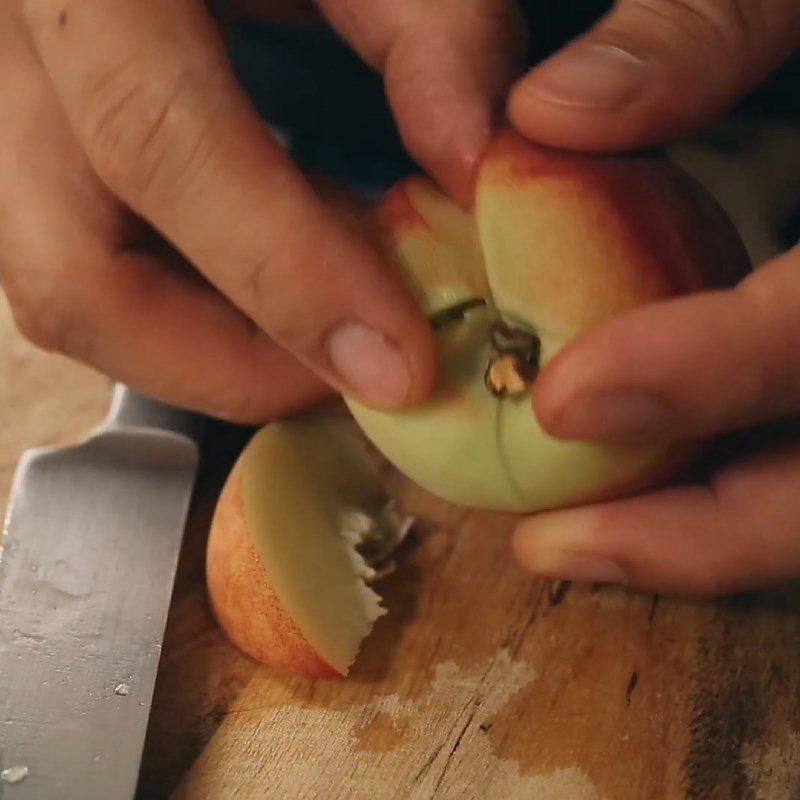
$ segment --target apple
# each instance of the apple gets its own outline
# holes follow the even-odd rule
[[[215,510],[206,552],[206,577],[210,602],[221,628],[233,643],[258,661],[295,673],[318,677],[346,676],[360,645],[384,610],[371,584],[392,566],[388,559],[407,531],[411,521],[398,513],[382,485],[362,438],[341,419],[320,416],[272,422],[256,433],[240,455],[225,484]]]
[[[371,237],[395,265],[434,327],[440,344],[441,366],[437,387],[425,404],[402,412],[384,412],[345,398],[356,423],[377,448],[404,473],[430,491],[459,505],[527,513],[625,494],[666,477],[697,445],[668,439],[632,445],[558,441],[540,427],[532,406],[532,390],[539,371],[565,346],[598,325],[642,304],[737,281],[750,268],[747,253],[732,223],[713,199],[684,171],[656,156],[590,157],[536,146],[506,129],[495,137],[477,170],[473,206],[463,210],[426,177],[412,176],[390,191],[374,214],[360,199],[339,193],[335,200],[344,220]],[[230,640],[256,660],[296,673],[320,677],[346,676],[362,642],[384,611],[373,586],[411,523],[392,505],[366,449],[365,437],[340,419],[311,416],[269,423],[254,436],[230,473],[216,508],[207,549],[207,585],[215,615]]]
[[[731,285],[749,269],[748,255],[732,222],[718,204],[693,178],[665,159],[650,155],[618,157],[578,155],[538,146],[507,129],[495,137],[477,171],[472,208],[462,210],[427,177],[413,176],[390,190],[378,209],[379,242],[401,273],[437,332],[441,357],[440,381],[424,405],[402,412],[385,412],[345,398],[354,418],[375,446],[400,470],[432,493],[459,505],[517,512],[532,512],[623,495],[663,479],[692,452],[692,443],[667,440],[625,445],[556,440],[542,429],[532,408],[532,388],[538,372],[565,346],[596,326],[639,305],[710,287]]]

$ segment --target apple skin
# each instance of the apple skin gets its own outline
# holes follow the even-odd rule
[[[370,634],[376,621],[386,613],[373,586],[388,557],[408,530],[409,520],[398,512],[381,481],[380,474],[363,438],[351,420],[324,414],[310,414],[269,423],[256,432],[238,458],[224,486],[212,520],[206,555],[206,580],[211,605],[223,631],[234,644],[260,662],[296,674],[318,677],[347,676],[364,639]]]
[[[541,344],[540,365],[544,366],[565,346],[598,325],[640,305],[714,287],[734,285],[750,268],[749,257],[731,220],[713,198],[693,178],[666,160],[652,155],[617,157],[580,155],[535,145],[508,129],[496,135],[477,170],[472,208],[460,209],[428,178],[414,175],[390,190],[378,209],[379,242],[428,316],[469,299],[484,298],[490,306],[470,310],[461,321],[438,328],[441,370],[438,383],[428,401],[410,410],[391,412],[370,408],[352,398],[345,399],[356,421],[379,450],[405,474],[431,492],[458,505],[527,513],[623,496],[665,480],[697,450],[698,442],[658,441],[627,445],[557,440],[542,430],[533,411],[531,391],[520,397],[497,399],[484,386],[484,372],[491,356],[490,329],[499,320],[535,332]]]
[[[254,546],[244,508],[243,485],[243,462],[239,459],[230,474],[218,501],[206,551],[206,579],[209,598],[216,618],[222,630],[235,646],[259,662],[281,668],[291,673],[316,678],[341,678],[341,673],[325,661],[310,644],[279,598],[269,581],[263,564]]]

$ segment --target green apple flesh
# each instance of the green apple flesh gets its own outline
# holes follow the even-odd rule
[[[415,176],[399,184],[386,196],[379,213],[382,242],[437,331],[442,368],[434,394],[421,406],[402,412],[384,412],[347,398],[351,412],[369,439],[404,473],[431,492],[460,505],[526,513],[624,494],[664,476],[688,449],[685,443],[669,440],[623,445],[558,440],[545,433],[533,412],[531,394],[535,374],[566,345],[599,324],[637,306],[692,291],[735,283],[749,268],[749,258],[732,223],[713,199],[689,176],[667,161],[652,157],[607,158],[575,155],[536,146],[507,130],[496,137],[478,169],[473,208],[463,211],[426,178]],[[523,364],[505,385],[495,385],[507,364]],[[507,350],[502,337],[518,338],[516,349]]]

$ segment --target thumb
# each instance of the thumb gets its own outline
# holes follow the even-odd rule
[[[800,412],[800,246],[756,271],[734,289],[700,293],[632,311],[587,334],[557,355],[536,380],[535,410],[544,427],[555,436],[571,439],[619,440],[705,436]]]
[[[800,4],[795,0],[767,0],[744,3],[734,0],[621,0],[594,28],[536,67],[517,83],[510,96],[509,115],[513,124],[525,135],[544,144],[598,152],[656,145],[694,129],[723,112],[760,81],[800,44]]]

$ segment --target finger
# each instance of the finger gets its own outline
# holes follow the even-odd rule
[[[795,490],[800,479],[800,446],[796,443],[772,452],[750,457],[721,470],[709,486],[671,488],[623,501],[547,513],[523,521],[515,532],[514,547],[520,565],[537,574],[566,579],[621,583],[635,587],[669,593],[715,595],[760,588],[800,576],[800,494]]]
[[[590,151],[619,150],[662,143],[697,127],[724,111],[769,73],[800,44],[800,5],[794,0],[766,0],[752,3],[729,0],[684,0],[678,3],[661,0],[621,0],[593,29],[532,70],[512,91],[508,111],[513,124],[527,136],[546,144]]]
[[[491,135],[493,120],[523,62],[526,38],[525,25],[515,0],[446,0],[434,3],[420,0],[399,3],[394,0],[317,0],[329,20],[370,65],[384,73],[387,91],[405,144],[411,154],[458,199],[466,204],[471,201],[473,171]]]
[[[38,276],[36,287],[15,286],[8,294],[17,323],[30,340],[43,348],[67,354],[140,391],[166,402],[234,422],[258,424],[277,416],[296,412],[330,395],[331,389],[269,338],[209,287],[191,283],[156,260],[145,256],[104,253],[96,263],[87,264],[84,250],[79,265],[69,259],[70,253],[59,253],[59,273]],[[20,268],[8,264],[3,268],[4,280]],[[83,286],[80,292],[69,292],[66,287],[74,283]],[[53,293],[58,294],[58,304],[53,302]]]
[[[191,0],[110,0],[75,0],[55,6],[43,0],[25,5],[41,58],[91,163],[107,187],[166,236],[213,283],[268,334],[341,391],[354,394],[373,405],[398,406],[420,399],[429,391],[435,374],[436,356],[433,334],[412,299],[367,243],[340,222],[318,198],[262,124],[233,78],[221,41],[201,5]]]
[[[15,58],[10,59],[0,81],[0,105],[17,124],[5,127],[0,136],[0,276],[20,328],[38,345],[73,356],[130,385],[171,403],[240,422],[258,422],[302,407],[322,397],[327,387],[273,342],[204,282],[187,278],[144,252],[129,252],[119,245],[130,231],[108,191],[93,177],[36,63],[17,41]]]
[[[535,390],[536,414],[548,432],[563,438],[620,440],[708,435],[783,416],[800,411],[800,247],[756,270],[734,289],[702,293],[639,308],[593,331],[560,352],[541,372]]]

